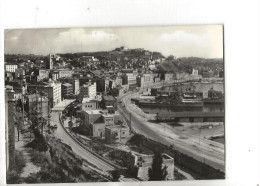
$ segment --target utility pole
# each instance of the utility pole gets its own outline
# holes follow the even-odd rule
[[[32,128],[32,122],[30,120],[30,140],[31,142],[31,138]]]
[[[22,124],[24,127],[24,104],[23,89],[23,83],[22,85],[23,79],[21,79],[21,96],[22,100],[21,98],[22,106]],[[19,136],[20,124],[18,121],[18,142],[19,140]]]
[[[199,129],[199,144],[200,146],[200,141],[201,129]]]
[[[41,94],[41,119],[43,119],[43,115],[42,106],[42,92]],[[42,124],[42,136],[43,134],[43,126],[44,122],[42,121],[41,120]]]
[[[130,131],[131,129],[131,119],[132,121],[131,112],[130,114]]]

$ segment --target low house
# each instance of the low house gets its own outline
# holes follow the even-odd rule
[[[116,125],[112,126],[109,126],[105,127],[105,136],[106,142],[110,144],[113,143],[126,143],[126,140],[129,136],[129,128],[123,125]]]
[[[123,95],[125,90],[124,89],[123,87],[119,86],[116,87],[111,90],[111,92],[112,96],[116,97],[121,96]]]
[[[114,96],[110,95],[106,96],[103,96],[102,99],[101,104],[102,102],[102,107],[105,109],[110,106],[111,107],[112,105],[112,108],[115,112],[117,109],[117,100]],[[110,109],[111,111],[111,108]]]
[[[88,127],[90,131],[90,135],[94,137],[98,137],[103,138],[105,137],[105,127],[109,126],[113,126],[115,124],[114,115],[115,114],[109,114],[107,110],[86,110],[84,111],[83,111],[85,123],[87,127]]]
[[[86,110],[96,110],[100,108],[99,105],[99,101],[97,99],[87,98],[83,98],[82,103],[81,110],[85,111]]]

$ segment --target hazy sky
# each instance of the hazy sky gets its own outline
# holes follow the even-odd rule
[[[211,58],[223,58],[223,32],[221,24],[208,26],[192,26],[150,27],[126,27],[104,28],[82,28],[60,29],[31,29],[9,30],[5,30],[5,53],[22,54],[42,54],[44,55],[52,53],[70,53],[81,52],[104,51],[111,50],[117,47],[124,46],[128,48],[143,48],[148,50],[161,52],[164,56],[173,55],[180,57],[190,57],[188,56]]]

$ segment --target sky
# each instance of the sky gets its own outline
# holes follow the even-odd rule
[[[39,54],[43,55],[60,53],[92,52],[97,51],[109,51],[121,46],[124,46],[130,49],[135,48],[143,48],[146,50],[160,52],[165,56],[173,55],[179,57],[192,57],[215,58],[223,58],[223,29],[222,25],[203,25],[199,26],[172,26],[150,27],[122,27],[100,28],[84,28],[34,29],[19,29],[5,30],[5,53],[12,54]]]

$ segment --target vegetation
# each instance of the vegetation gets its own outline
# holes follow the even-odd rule
[[[7,171],[7,177],[6,175],[7,183],[10,184],[21,183],[20,175],[22,171],[22,170],[25,166],[26,164],[26,160],[22,152],[16,151],[15,152],[15,166],[11,168]]]
[[[111,172],[111,173],[113,180],[111,181],[118,181],[119,177],[120,179],[120,174],[119,170],[115,170]]]
[[[90,131],[88,127],[85,125],[80,125],[77,127],[72,127],[72,131],[81,135],[88,136],[90,135]]]
[[[127,144],[131,150],[132,149],[134,151],[145,154],[153,154],[153,151],[149,148],[148,148],[142,144],[144,143],[143,142],[146,138],[144,136],[137,134],[135,134],[127,143]]]
[[[119,165],[127,169],[121,173],[126,177],[130,177],[137,178],[138,169],[139,168],[134,165],[134,156],[132,156],[130,152],[127,152],[118,150],[114,150],[110,152],[109,153],[109,157]]]
[[[46,142],[46,141],[43,136],[39,131],[37,128],[35,130],[34,128],[34,133],[35,137],[33,141],[28,143],[25,147],[27,147],[32,148],[41,152],[43,151],[47,151],[48,150],[48,146]]]
[[[149,168],[148,174],[149,172],[149,181],[156,181],[165,180],[167,173],[166,166],[162,167],[163,159],[161,153],[155,152],[153,160],[152,166],[153,167]]]

